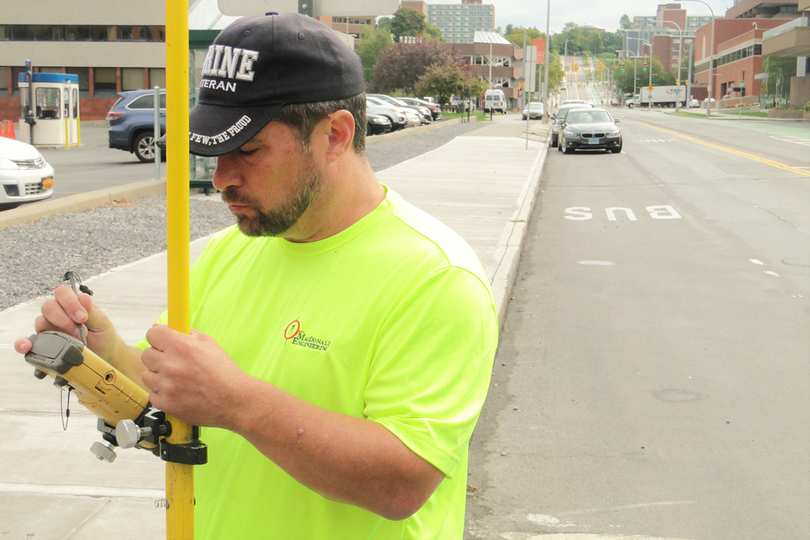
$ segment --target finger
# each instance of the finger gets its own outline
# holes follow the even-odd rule
[[[21,354],[27,354],[32,349],[33,345],[28,338],[20,338],[15,341],[14,347],[16,351]]]
[[[42,315],[35,320],[35,329],[37,333],[48,330],[54,330],[77,336],[79,335],[77,323],[72,320],[65,312],[56,300],[50,299],[43,303],[41,310]]]
[[[141,375],[141,379],[145,386],[150,390],[157,393],[157,383],[160,376],[155,372],[150,370],[146,370]]]
[[[71,288],[67,284],[57,288],[54,293],[54,297],[67,315],[75,324],[87,322],[89,310],[84,306]]]
[[[153,347],[145,348],[141,355],[141,361],[148,371],[149,372],[158,373],[162,360],[162,353]]]
[[[167,325],[161,324],[154,324],[146,333],[145,337],[150,346],[160,351],[165,350],[169,340],[168,336],[171,331]]]

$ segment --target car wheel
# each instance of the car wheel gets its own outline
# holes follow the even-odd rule
[[[564,139],[559,143],[561,151],[563,154],[567,154],[571,152],[567,149]]]
[[[551,140],[551,146],[553,147],[557,147],[558,145],[557,137],[554,135],[552,135]]]
[[[621,153],[622,149],[622,145],[620,145],[616,148],[610,148],[611,152],[616,154]]]
[[[14,208],[18,207],[22,203],[3,203],[5,204],[0,204],[0,211],[13,209]]]
[[[148,132],[144,132],[137,136],[134,142],[134,153],[139,160],[143,162],[154,162],[155,158],[155,143],[154,134]]]

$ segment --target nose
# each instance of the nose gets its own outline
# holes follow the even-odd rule
[[[238,186],[242,184],[241,176],[234,153],[230,153],[219,156],[217,160],[217,165],[213,176],[212,183],[215,189],[222,191],[229,186]]]

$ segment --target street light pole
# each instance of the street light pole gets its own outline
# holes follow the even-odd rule
[[[712,20],[711,21],[712,26],[711,29],[711,40],[709,64],[708,95],[707,116],[711,116],[711,110],[713,95],[714,94],[713,87],[714,56],[715,42],[715,16],[713,10],[709,4],[702,0],[685,0],[683,1],[700,2],[709,8]]]
[[[679,57],[677,78],[678,80],[678,92],[680,92],[681,68],[683,57],[683,32],[679,25],[672,21],[663,21],[664,24],[672,24],[678,28],[680,41],[679,46]],[[677,113],[679,105],[679,100],[676,96],[676,103],[675,107]],[[686,96],[683,97],[686,99]]]

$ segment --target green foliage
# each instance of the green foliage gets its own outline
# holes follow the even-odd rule
[[[425,23],[425,28],[424,35],[425,35],[434,40],[440,42],[445,43],[446,41],[443,36],[441,30],[437,27],[429,23]]]
[[[365,28],[361,39],[356,48],[365,71],[366,81],[370,88],[374,86],[374,69],[380,56],[394,45],[392,34],[387,30],[378,28],[376,33],[369,28]]]
[[[377,21],[376,28],[377,31],[384,30],[391,32],[391,26],[393,19],[392,17],[382,17]]]
[[[806,111],[810,112],[810,101],[809,101],[804,105],[803,110]]]
[[[503,36],[519,48],[523,48],[523,41],[524,27],[512,27],[512,31]],[[543,39],[545,34],[536,28],[532,27],[530,28],[526,28],[526,42],[527,46],[531,45],[533,39]],[[507,28],[511,27],[510,24]]]
[[[591,55],[599,55],[604,49],[604,45],[600,33],[596,32],[589,32],[587,38],[587,44],[589,51]]]
[[[395,13],[391,22],[391,31],[396,42],[402,36],[419,36],[425,34],[426,24],[426,18],[424,14],[408,7],[400,7]]]
[[[455,64],[444,65],[434,65],[428,68],[426,72],[420,77],[414,88],[417,95],[424,96],[433,96],[442,106],[447,104],[453,94],[458,94],[465,81],[465,74],[459,66]]]
[[[458,59],[452,46],[448,44],[426,39],[415,43],[398,43],[381,54],[374,69],[375,89],[383,91],[391,91],[400,89],[408,93],[412,92],[420,78],[428,71],[431,66],[457,63]]]
[[[631,19],[630,18],[627,14],[623,14],[620,19],[620,29],[627,30],[633,29],[632,28],[633,24]]]

